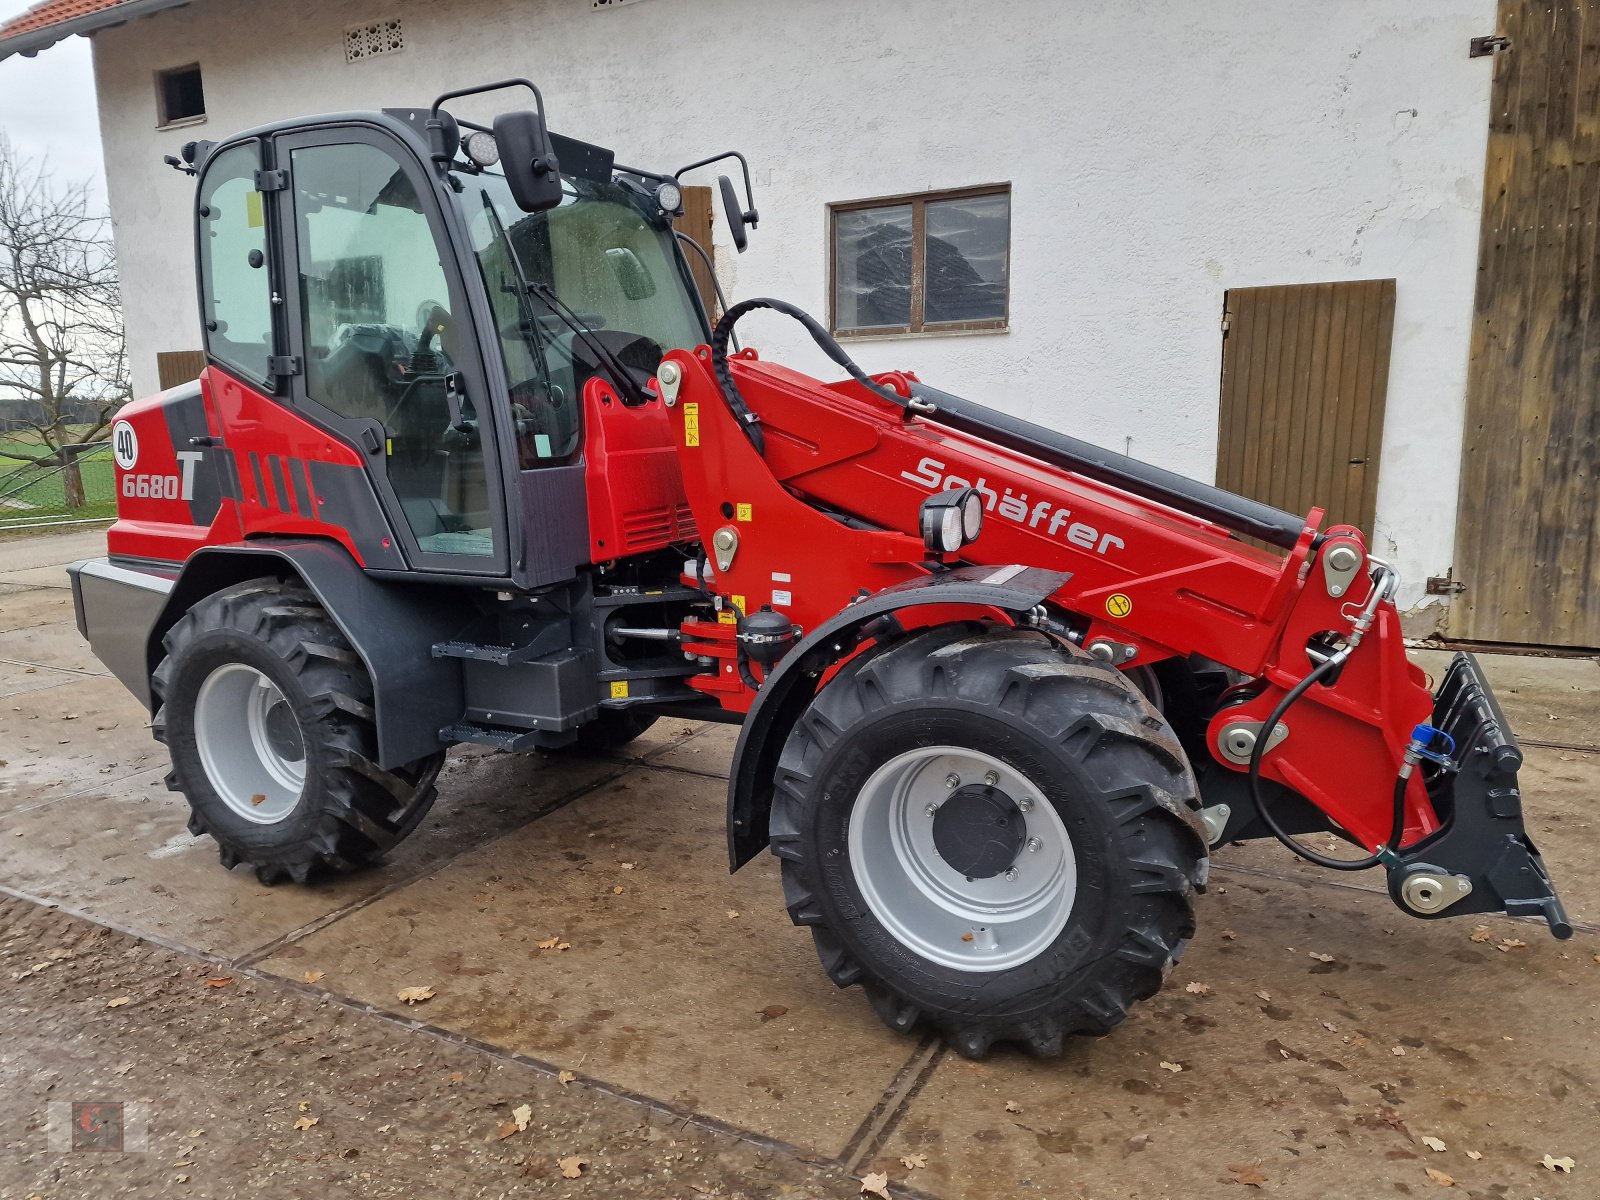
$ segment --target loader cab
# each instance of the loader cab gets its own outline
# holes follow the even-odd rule
[[[219,424],[243,477],[261,469],[253,435],[271,424],[249,407],[251,398],[283,406],[349,448],[369,486],[364,504],[347,497],[355,483],[307,480],[316,505],[266,532],[305,533],[306,519],[350,528],[356,543],[383,547],[388,570],[536,586],[572,578],[589,557],[585,515],[583,388],[598,375],[625,397],[639,394],[665,351],[705,341],[707,322],[668,221],[635,180],[613,174],[610,151],[561,138],[560,201],[542,212],[522,211],[502,168],[467,157],[453,129],[448,159],[429,144],[422,109],[316,118],[253,132],[211,148],[199,166],[196,227],[201,309]],[[276,478],[256,484],[271,497]]]

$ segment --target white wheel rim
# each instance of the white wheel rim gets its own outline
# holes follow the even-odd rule
[[[937,746],[908,751],[886,762],[870,776],[857,795],[848,830],[848,850],[853,874],[873,915],[902,944],[924,958],[962,971],[993,972],[1024,964],[1048,950],[1065,928],[1076,897],[1076,859],[1067,829],[1052,804],[1029,778],[993,756],[961,747]],[[1008,871],[986,878],[969,878],[946,862],[935,844],[933,816],[957,786],[984,783],[998,789],[1024,810],[1026,841]]]
[[[236,815],[259,825],[275,824],[287,817],[298,804],[304,788],[306,772],[304,737],[297,718],[278,687],[262,672],[243,663],[229,663],[214,669],[202,684],[196,698],[194,723],[198,755],[213,790]]]

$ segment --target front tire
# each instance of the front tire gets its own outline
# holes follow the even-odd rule
[[[225,868],[249,863],[265,885],[289,878],[302,884],[316,874],[353,870],[376,859],[410,833],[430,809],[444,753],[430,755],[391,772],[378,767],[372,683],[364,665],[315,597],[302,586],[254,579],[198,601],[165,635],[166,655],[151,678],[158,705],[152,732],[169,747],[173,764],[167,787],[183,793],[191,806],[190,833],[212,835]]]
[[[1035,633],[951,625],[922,633],[846,665],[802,713],[781,754],[771,821],[771,847],[780,860],[791,919],[811,929],[822,964],[840,987],[860,982],[881,1019],[900,1032],[931,1023],[965,1057],[983,1057],[996,1042],[1014,1042],[1040,1057],[1059,1054],[1067,1034],[1104,1035],[1122,1021],[1132,1003],[1154,994],[1194,930],[1193,897],[1205,880],[1208,851],[1195,814],[1199,797],[1188,762],[1164,720],[1121,673]]]

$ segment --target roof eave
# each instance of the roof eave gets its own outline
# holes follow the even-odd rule
[[[88,35],[98,30],[122,23],[134,17],[188,4],[191,0],[125,0],[112,8],[25,32],[0,40],[0,61],[19,54],[31,57],[40,51],[74,35]]]

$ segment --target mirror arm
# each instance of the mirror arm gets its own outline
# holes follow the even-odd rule
[[[541,91],[528,79],[519,77],[446,92],[437,97],[430,108],[429,117],[426,123],[433,158],[437,161],[449,162],[453,157],[453,151],[446,153],[444,123],[439,117],[441,107],[447,100],[513,87],[526,87],[533,93],[541,126],[546,125],[544,104]],[[484,127],[475,125],[470,127],[480,129]]]
[[[674,172],[672,178],[678,181],[686,173],[729,158],[736,158],[741,166],[745,192],[746,211],[742,215],[745,223],[752,227],[757,227],[759,219],[754,203],[749,166],[745,156],[737,150],[729,150],[689,164]]]

